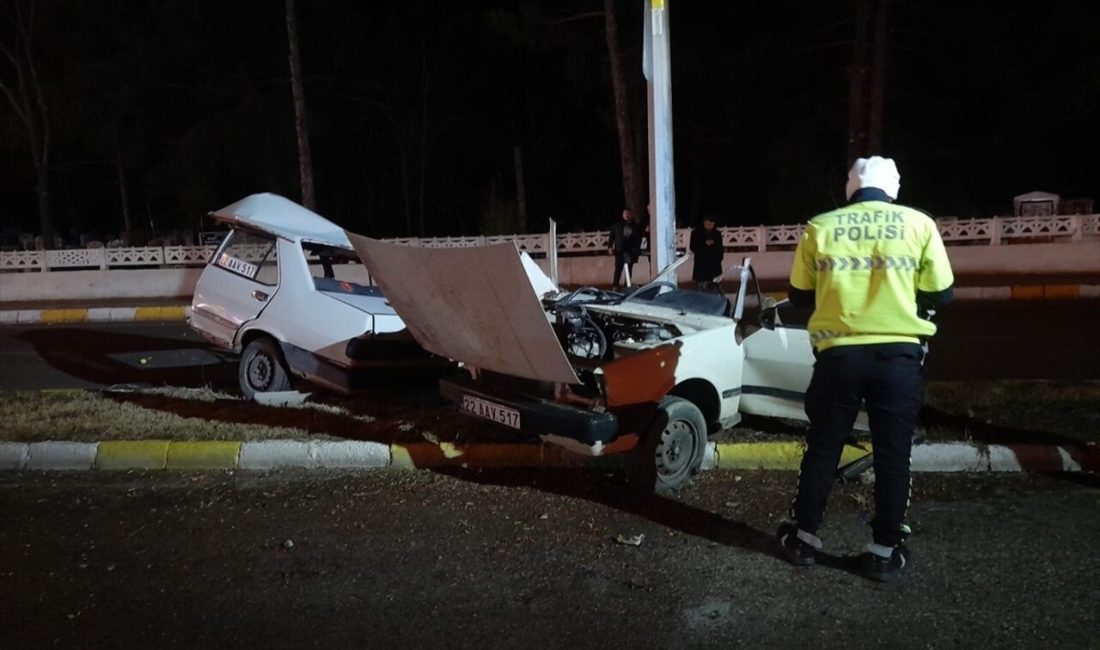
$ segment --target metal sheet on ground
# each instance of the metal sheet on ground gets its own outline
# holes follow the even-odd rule
[[[348,232],[348,236],[360,257],[416,340],[428,351],[480,368],[525,378],[552,382],[579,383],[578,379],[554,333],[524,268],[514,243],[457,249],[429,249],[390,244]]]

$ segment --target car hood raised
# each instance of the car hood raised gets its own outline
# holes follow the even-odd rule
[[[412,247],[387,243],[348,232],[347,236],[361,259],[413,336],[426,350],[478,368],[541,381],[575,384],[579,381],[548,320],[537,293],[548,285],[542,279],[532,280],[515,243],[452,249]]]

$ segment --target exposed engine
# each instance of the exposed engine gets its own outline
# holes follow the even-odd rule
[[[633,345],[644,346],[670,340],[682,334],[674,326],[617,315],[611,315],[587,308],[592,305],[615,304],[622,301],[622,295],[591,288],[584,288],[548,302],[547,306],[555,318],[553,327],[563,348],[570,357],[579,360],[608,360],[616,357],[616,351]]]

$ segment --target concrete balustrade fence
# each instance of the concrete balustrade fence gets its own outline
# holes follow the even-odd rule
[[[174,268],[204,265],[215,250],[216,246],[160,246],[154,247],[65,249],[61,250],[0,252],[0,272],[25,271],[56,271],[163,267]],[[1002,245],[1041,242],[1080,242],[1100,239],[1100,214],[1059,216],[936,220],[942,236],[948,245]],[[750,251],[761,252],[791,250],[796,246],[805,226],[789,225],[720,228],[726,251]],[[456,248],[514,241],[520,249],[537,258],[545,257],[552,245],[549,233],[516,235],[388,239],[391,243],[436,248]],[[607,231],[558,234],[556,244],[559,256],[571,256],[600,254],[606,251]],[[677,230],[676,245],[681,251],[687,248],[691,229]],[[254,251],[256,259],[264,253],[262,247]]]
[[[1100,215],[974,219],[965,220],[943,219],[937,221],[956,275],[956,286],[986,293],[990,287],[1009,296],[1020,286],[1041,297],[1095,295],[1100,288]],[[0,290],[0,303],[37,303],[52,301],[189,298],[205,263],[216,247],[169,247],[105,248],[0,253]],[[742,256],[750,256],[764,290],[784,289],[802,225],[722,228],[727,268],[739,262]],[[564,286],[610,285],[614,259],[606,251],[607,232],[560,234],[557,241],[559,282]],[[548,233],[511,236],[388,240],[409,246],[462,247],[513,241],[548,271],[550,243]],[[353,281],[371,282],[362,265],[337,266],[337,277]],[[650,280],[648,258],[643,256],[634,270],[632,281],[639,283]],[[263,247],[238,252],[251,261],[258,261],[264,253]],[[691,230],[683,229],[677,232],[677,248],[685,249]],[[679,268],[680,282],[691,281],[691,263]]]

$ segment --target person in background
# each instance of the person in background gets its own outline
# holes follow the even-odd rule
[[[694,229],[691,234],[689,248],[694,257],[693,279],[699,291],[714,291],[718,286],[718,282],[723,273],[722,262],[724,252],[721,232],[715,227],[716,223],[714,217],[707,216],[703,218],[702,226]]]
[[[621,219],[611,226],[608,244],[609,254],[613,254],[615,259],[615,267],[613,279],[613,288],[621,287],[622,275],[625,267],[628,284],[632,275],[632,268],[639,258],[643,234],[643,228],[634,221],[631,210],[623,209]]]
[[[910,458],[913,433],[920,406],[920,389],[924,351],[922,341],[936,333],[937,327],[922,315],[952,300],[954,276],[934,219],[919,210],[894,203],[901,184],[895,161],[877,156],[856,161],[850,171],[846,191],[849,204],[811,219],[797,247],[791,272],[789,296],[792,303],[814,308],[808,327],[816,361],[804,406],[810,425],[789,522],[780,526],[776,535],[782,554],[795,565],[811,566],[823,542],[817,537],[844,444],[863,405],[866,409],[873,445],[875,514],[870,523],[873,539],[861,559],[864,576],[883,582],[897,578],[911,562],[910,552],[903,542],[911,531],[904,521],[911,494]]]

